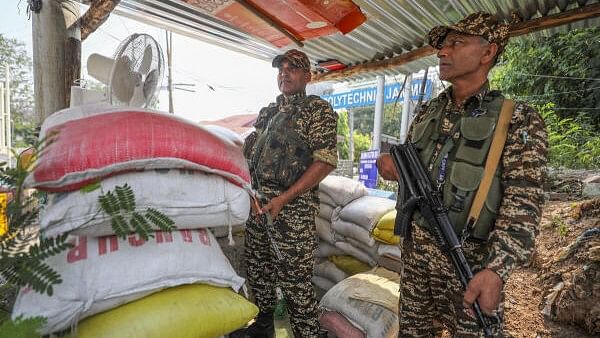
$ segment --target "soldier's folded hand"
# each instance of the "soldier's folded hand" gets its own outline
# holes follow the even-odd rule
[[[378,171],[383,178],[387,180],[394,180],[398,181],[400,178],[398,172],[397,172],[390,154],[388,153],[382,153],[378,158],[376,162]]]

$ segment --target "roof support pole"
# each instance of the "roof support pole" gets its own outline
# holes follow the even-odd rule
[[[384,102],[385,77],[380,74],[377,78],[377,88],[375,105],[374,124],[373,136],[373,140],[371,148],[372,150],[381,149],[381,137]]]
[[[406,142],[409,124],[411,107],[411,99],[412,77],[412,73],[406,76],[405,84],[403,90],[403,103],[401,123],[400,130],[400,143],[403,144]]]

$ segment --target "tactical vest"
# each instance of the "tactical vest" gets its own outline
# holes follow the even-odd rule
[[[448,210],[449,217],[459,238],[465,228],[470,208],[484,173],[485,160],[489,151],[495,127],[497,123],[504,98],[499,92],[492,92],[484,97],[478,116],[472,116],[472,112],[468,112],[457,121],[448,137],[441,136],[439,132],[445,106],[444,102],[438,101],[429,107],[422,120],[413,126],[412,140],[419,152],[422,162],[427,168],[432,159],[433,153],[437,143],[443,144],[429,174],[432,182],[440,182],[442,191],[443,200]],[[502,170],[501,163],[496,171],[487,197],[477,223],[468,229],[469,237],[480,240],[487,240],[493,228],[503,195],[500,177]],[[421,226],[427,227],[425,220],[420,214],[416,213],[414,221]],[[452,137],[457,131],[461,134],[457,140]]]
[[[291,105],[291,109],[286,111],[280,110],[278,106],[268,107],[267,114],[270,118],[264,130],[257,136],[250,162],[251,169],[261,184],[275,184],[286,189],[296,182],[313,162],[312,153],[307,142],[299,133],[301,126],[298,121],[301,116],[300,110],[312,101],[320,98],[314,95],[309,95]]]

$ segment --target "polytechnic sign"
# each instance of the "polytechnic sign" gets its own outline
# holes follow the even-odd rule
[[[334,109],[360,107],[374,105],[377,92],[377,87],[368,87],[354,90],[347,92],[329,95],[320,96],[329,102]],[[384,103],[391,103],[396,102],[397,97],[400,104],[404,99],[404,94],[401,87],[402,83],[394,83],[384,87]],[[411,86],[411,100],[417,100],[419,95],[422,79],[417,79],[412,81]],[[426,82],[423,100],[430,100],[432,93],[432,81],[428,79]]]

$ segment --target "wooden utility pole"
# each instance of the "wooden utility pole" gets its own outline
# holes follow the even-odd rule
[[[34,79],[35,107],[37,123],[41,124],[45,118],[54,112],[67,107],[70,94],[70,87],[74,80],[78,78],[81,63],[80,56],[79,28],[73,26],[79,16],[79,5],[71,1],[41,0],[41,10],[32,13],[33,28],[32,32],[33,38],[33,57]]]

